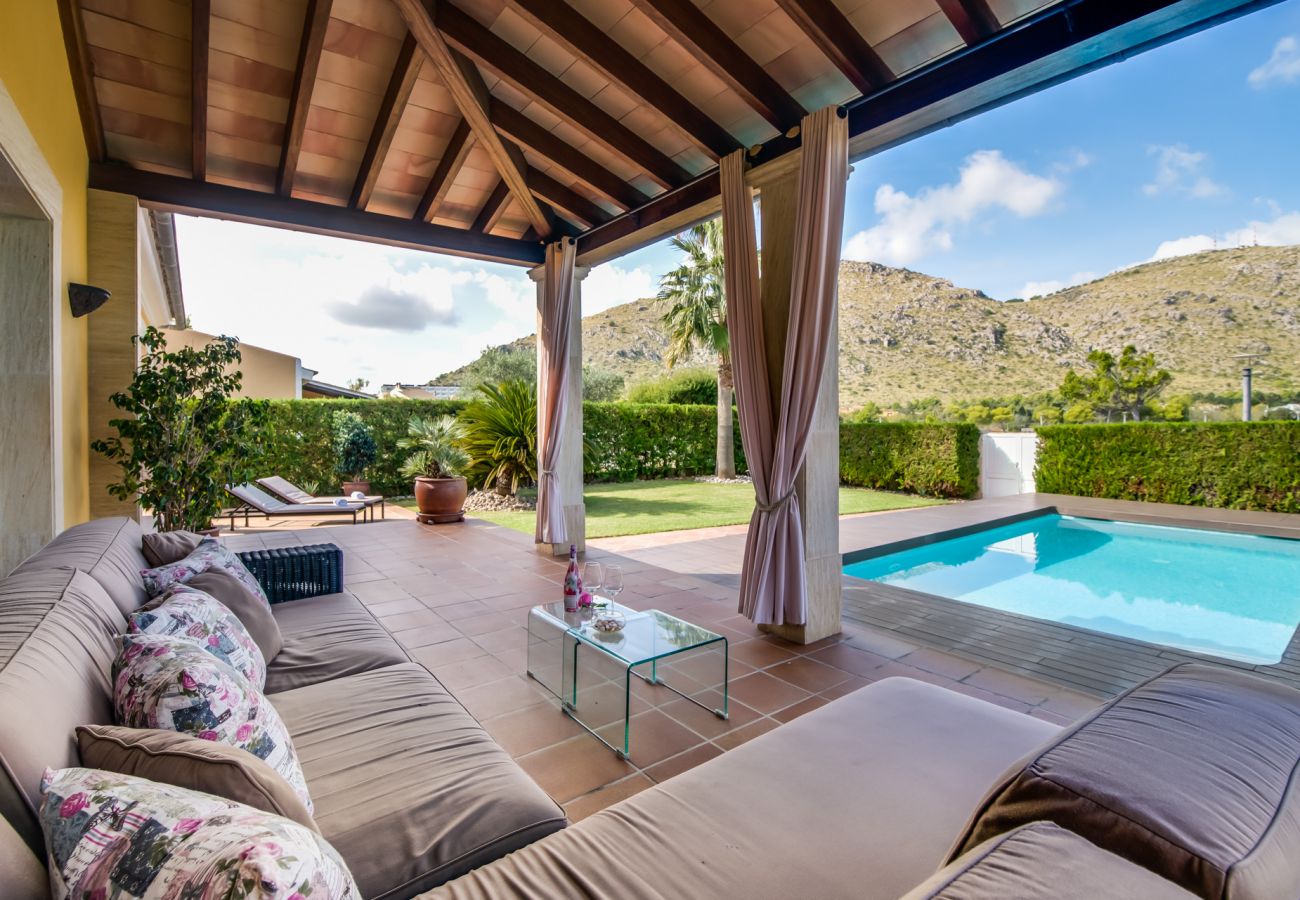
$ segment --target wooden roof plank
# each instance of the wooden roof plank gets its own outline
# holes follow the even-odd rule
[[[308,0],[304,26],[290,98],[290,106],[277,180],[277,192],[284,196],[291,193],[317,72],[330,15],[331,0]]]
[[[511,196],[509,188],[505,181],[501,179],[488,197],[471,225],[471,230],[480,233],[489,233],[497,223],[505,209]]]
[[[632,0],[633,4],[679,44],[697,56],[701,62],[768,122],[782,132],[799,123],[806,111],[766,70],[740,48],[721,28],[690,0]]]
[[[471,62],[457,55],[449,46],[428,8],[421,0],[393,0],[421,48],[434,65],[480,145],[488,155],[502,179],[516,198],[529,223],[542,234],[549,235],[549,223],[527,187],[524,171],[492,125],[488,112],[489,97],[481,76]],[[439,15],[448,7],[444,4],[437,7]]]
[[[741,147],[736,138],[611,37],[569,5],[551,0],[510,0],[510,5],[526,20],[549,35],[576,56],[631,93],[640,97],[657,110],[684,134],[716,159]]]
[[[462,119],[450,139],[424,193],[418,203],[413,218],[420,221],[427,221],[441,203],[473,146],[473,133],[466,121]]]
[[[192,16],[191,39],[192,55],[191,78],[192,126],[192,177],[198,181],[206,180],[207,156],[209,61],[209,41],[211,17],[210,0],[192,0]]]
[[[437,28],[456,49],[482,64],[526,95],[535,99],[560,117],[640,167],[652,178],[664,187],[674,187],[690,180],[691,175],[670,157],[650,144],[626,126],[469,16],[450,4],[442,3],[437,6]],[[419,0],[396,0],[400,3],[419,5]]]
[[[62,27],[67,58],[73,84],[74,93],[89,158],[93,162],[99,162],[107,157],[106,140],[94,84],[94,72],[87,45],[85,26],[77,0],[58,0],[58,9]]]
[[[776,0],[779,6],[854,86],[863,95],[869,94],[894,80],[894,73],[847,18],[831,0]]]
[[[1001,27],[998,18],[992,11],[987,0],[937,0],[941,9],[967,45],[972,46],[995,34]]]
[[[92,163],[88,187],[133,195],[146,207],[189,214],[206,215],[309,232],[530,267],[544,262],[544,249],[535,243],[358,210],[346,207],[209,182],[196,182],[187,178],[142,171],[114,163]]]
[[[393,73],[381,102],[358,172],[349,202],[354,208],[363,209],[367,206],[404,110],[415,85],[423,59],[413,36],[408,34],[399,51]]]
[[[533,192],[554,207],[578,219],[582,228],[589,228],[610,220],[613,216],[599,206],[549,175],[535,169],[528,169],[528,183]]]

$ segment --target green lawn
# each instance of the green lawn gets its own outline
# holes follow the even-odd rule
[[[585,491],[587,537],[593,538],[610,537],[747,523],[753,510],[753,488],[747,484],[715,484],[685,480],[661,480],[626,483],[588,485]],[[839,503],[841,515],[932,505],[943,501],[911,495],[855,488],[841,487]],[[534,532],[535,514],[531,511],[500,512],[475,511],[472,515],[530,534]],[[414,500],[398,502],[404,506],[414,509]]]

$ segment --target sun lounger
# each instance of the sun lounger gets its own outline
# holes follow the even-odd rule
[[[313,496],[279,475],[257,479],[257,484],[273,495],[289,503],[298,504],[310,504],[331,503],[337,498],[333,496]],[[373,522],[373,509],[376,504],[380,507],[381,518],[387,518],[383,495],[367,495],[363,501],[370,510],[370,517]]]
[[[337,506],[332,503],[290,503],[273,496],[252,483],[239,485],[227,485],[226,489],[240,504],[226,514],[230,515],[232,531],[235,526],[235,519],[240,514],[244,515],[246,527],[252,514],[267,517],[309,517],[350,516],[354,525],[357,521],[357,513],[361,514],[364,523],[367,506],[363,501],[349,501],[347,506]]]

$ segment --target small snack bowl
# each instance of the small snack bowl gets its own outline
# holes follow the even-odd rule
[[[599,635],[613,635],[622,631],[626,624],[626,620],[623,614],[615,610],[601,609],[592,617],[591,628]]]

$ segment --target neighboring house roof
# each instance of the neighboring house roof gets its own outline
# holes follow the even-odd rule
[[[326,397],[352,399],[376,399],[375,395],[342,387],[313,379],[304,379],[302,383],[302,390],[304,394],[311,393]]]

